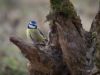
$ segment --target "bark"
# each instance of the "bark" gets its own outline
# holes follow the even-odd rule
[[[50,21],[50,31],[48,39],[49,37],[48,45],[40,47],[38,44],[36,48],[34,45],[30,44],[19,38],[15,37],[10,37],[11,42],[12,42],[19,47],[21,51],[29,61],[29,63],[28,67],[30,75],[96,75],[99,73],[98,69],[95,64],[94,60],[97,48],[97,44],[96,43],[98,42],[98,48],[100,42],[98,41],[96,40],[99,40],[99,25],[100,15],[100,10],[97,14],[92,24],[92,26],[90,32],[86,32],[83,28],[81,22],[81,21],[74,8],[72,4],[69,0],[50,0],[51,5],[51,9],[49,15],[47,16],[47,20]],[[96,35],[95,31],[96,33],[97,31],[98,35]]]

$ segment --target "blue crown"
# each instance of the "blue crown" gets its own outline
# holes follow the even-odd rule
[[[37,26],[37,25],[36,21],[32,21],[28,24],[35,26]]]
[[[28,24],[28,28],[31,29],[37,28],[37,24],[36,21],[32,21]]]

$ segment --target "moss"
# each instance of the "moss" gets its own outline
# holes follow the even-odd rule
[[[59,11],[61,6],[61,4],[63,0],[50,0],[51,6],[52,9],[56,11]]]
[[[51,2],[51,7],[54,13],[55,12],[63,12],[63,14],[67,17],[71,17],[76,16],[76,12],[72,3],[68,0],[50,0]]]
[[[92,34],[92,38],[96,38],[97,36],[97,32],[93,32]]]
[[[66,15],[70,17],[75,16],[76,16],[76,12],[73,5],[72,4],[69,0],[66,0],[63,4],[61,8],[62,8],[61,11],[63,11]]]

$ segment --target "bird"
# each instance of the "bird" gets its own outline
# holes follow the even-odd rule
[[[40,30],[38,27],[37,22],[33,20],[33,21],[30,22],[27,27],[27,38],[31,40],[32,41],[34,45],[46,45],[46,41],[47,41],[45,36]]]

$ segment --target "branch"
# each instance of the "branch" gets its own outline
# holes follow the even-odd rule
[[[35,60],[39,61],[37,60],[39,57],[38,52],[39,50],[31,44],[28,43],[24,41],[20,38],[15,36],[11,37],[10,36],[10,41],[20,48],[21,51],[25,56],[26,57],[30,60],[31,58],[31,55],[35,56],[31,59],[35,59],[33,60],[37,61]],[[29,55],[30,53],[30,57]],[[35,57],[36,58],[34,58],[34,57]]]
[[[33,45],[26,42],[20,38],[15,36],[11,37],[10,36],[10,41],[14,43],[18,48],[20,48],[21,51],[30,62],[29,66],[28,64],[29,68],[30,75],[32,75],[36,73],[37,74],[36,75],[41,75],[40,74],[43,73],[43,75],[47,74],[46,75],[50,73],[52,75],[58,75],[60,73],[62,75],[61,73],[68,73],[69,71],[67,67],[64,63],[63,60],[62,55],[59,49],[54,46],[47,46],[42,49],[44,50],[40,50],[33,46]],[[37,72],[40,73],[38,74],[37,73]]]
[[[26,42],[20,38],[15,36],[11,37],[10,36],[10,41],[15,44],[19,49],[20,47],[20,49],[23,54],[30,62],[31,64],[32,62],[32,65],[34,68],[36,70],[44,72],[44,71],[47,72],[48,72],[48,66],[47,68],[48,64],[50,66],[49,62],[50,63],[51,63],[49,58],[44,54],[46,53],[44,53],[35,47],[33,45]],[[49,63],[44,64],[43,65],[44,61],[47,61]]]

